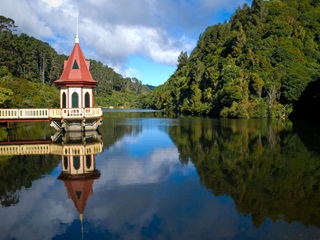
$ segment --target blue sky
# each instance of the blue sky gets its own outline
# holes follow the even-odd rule
[[[178,57],[181,51],[186,51],[190,53],[195,46],[199,36],[209,26],[229,19],[236,9],[246,3],[250,6],[252,0],[125,0],[34,0],[30,1],[20,0],[0,0],[0,14],[13,19],[18,27],[18,34],[22,32],[49,43],[60,54],[69,55],[73,46],[76,32],[77,15],[79,15],[79,28],[80,44],[87,59],[95,59],[112,68],[125,77],[136,77],[144,83],[156,86],[163,84],[175,71]]]

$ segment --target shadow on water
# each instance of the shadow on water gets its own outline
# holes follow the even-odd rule
[[[320,124],[313,121],[303,120],[305,121],[299,120],[295,120],[293,126],[294,131],[298,133],[299,136],[309,151],[313,151],[319,154],[320,154]]]

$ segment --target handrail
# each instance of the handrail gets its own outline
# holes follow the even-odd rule
[[[101,153],[103,149],[103,145],[101,141],[96,143],[92,143],[84,145],[80,144],[66,145],[58,145],[53,143],[49,144],[44,144],[12,145],[4,145],[0,146],[0,155],[29,155],[41,155],[46,154],[66,156],[78,156],[96,154]]]
[[[0,119],[6,119],[10,120],[15,119],[58,119],[63,118],[67,119],[90,118],[98,118],[102,116],[102,108],[59,108],[55,109],[47,108],[19,108],[17,109],[0,109]]]

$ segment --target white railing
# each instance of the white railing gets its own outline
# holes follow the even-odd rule
[[[66,145],[48,144],[39,144],[17,145],[0,145],[0,155],[4,156],[9,155],[42,155],[49,154],[53,155],[70,156],[76,156],[96,154],[101,153],[103,149],[103,145],[101,141],[97,143],[94,143],[85,145],[81,144]]]
[[[20,109],[18,110],[19,114],[19,118],[24,119],[48,119],[49,117],[49,109]]]
[[[49,109],[49,116],[52,118],[56,119],[61,118],[62,114],[62,109]]]
[[[35,155],[50,154],[50,145],[48,144],[37,144],[33,145],[21,145],[19,146],[19,150],[20,154],[18,155]]]
[[[19,119],[60,119],[62,118],[67,119],[90,118],[98,118],[102,116],[102,108],[67,108],[61,109],[39,108],[29,109],[0,109],[0,119],[6,119],[10,120]]]
[[[89,118],[92,117],[97,117],[102,116],[103,112],[102,114],[102,109],[100,108],[86,108],[84,109],[85,111],[85,117]]]
[[[19,155],[20,149],[20,145],[7,145],[3,146],[0,146],[0,154],[1,156],[10,155]]]
[[[19,110],[17,109],[0,109],[0,119],[14,119],[18,118],[19,114]]]
[[[79,118],[84,117],[83,109],[79,108],[70,108],[68,109],[62,109],[62,118]]]

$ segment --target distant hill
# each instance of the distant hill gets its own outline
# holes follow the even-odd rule
[[[316,0],[253,0],[251,7],[246,4],[238,8],[229,21],[210,26],[200,36],[197,44],[189,56],[184,51],[180,54],[176,71],[165,84],[160,86],[150,93],[144,103],[144,107],[197,115],[206,115],[216,117],[241,118],[287,118],[292,111],[293,107],[309,83],[320,79],[320,2]]]
[[[17,27],[13,19],[0,15],[0,106],[5,107],[44,107],[53,107],[59,105],[58,89],[53,85],[53,81],[59,79],[63,69],[63,62],[69,57],[57,53],[49,44],[29,36],[23,33],[19,35],[14,33]],[[138,107],[141,101],[136,99],[150,92],[155,87],[148,85],[144,85],[138,78],[125,78],[120,74],[114,71],[114,69],[96,60],[90,60],[90,71],[94,79],[98,81],[96,89],[96,105],[103,106],[126,107]],[[47,99],[55,99],[51,102]],[[34,90],[40,88],[40,91]],[[8,93],[7,89],[11,90]]]

